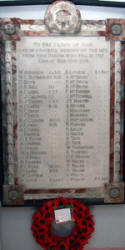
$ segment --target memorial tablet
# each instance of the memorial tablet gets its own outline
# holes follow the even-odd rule
[[[124,203],[124,195],[123,156],[123,129],[124,107],[124,65],[125,49],[123,41],[125,40],[125,20],[120,19],[111,19],[103,21],[82,21],[80,13],[72,3],[61,1],[49,6],[44,20],[1,19],[1,57],[2,67],[1,72],[3,115],[3,182],[3,204],[8,205],[39,204],[42,199],[54,198],[58,196],[73,197],[82,199],[86,202],[93,204],[104,203]]]

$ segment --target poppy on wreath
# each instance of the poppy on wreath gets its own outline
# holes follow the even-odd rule
[[[39,208],[38,212],[35,212],[33,216],[33,222],[31,228],[33,235],[34,236],[36,241],[43,249],[48,250],[82,250],[86,244],[87,244],[89,239],[94,231],[94,224],[93,217],[90,213],[90,211],[88,207],[84,204],[75,199],[74,199],[59,197],[59,198],[47,201]],[[58,209],[63,209],[66,208],[70,208],[71,214],[71,222],[66,222],[62,224],[57,222],[57,226],[55,220],[55,215],[54,211]],[[60,226],[63,226],[62,229]],[[64,230],[62,230],[63,227]],[[61,232],[60,229],[61,228]]]

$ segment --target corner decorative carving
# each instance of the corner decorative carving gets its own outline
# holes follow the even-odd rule
[[[13,185],[4,185],[3,187],[4,197],[3,195],[4,199],[3,204],[6,205],[19,205],[24,204],[24,195],[23,188],[21,186]]]
[[[104,202],[107,203],[123,203],[124,201],[124,184],[122,183],[115,183],[111,184],[106,184],[105,187],[105,195]]]
[[[62,1],[56,1],[48,7],[47,11],[45,15],[45,23],[49,31],[53,33],[71,34],[79,32],[81,27],[81,16],[80,12],[72,2],[66,1],[60,0]]]
[[[10,22],[11,23],[8,23],[3,26],[3,30],[6,35],[15,35],[16,33],[16,27],[14,23]]]
[[[125,41],[125,20],[123,19],[107,19],[106,24],[106,37],[108,40],[121,41]]]
[[[122,25],[118,23],[119,24],[115,23],[117,24],[112,24],[110,28],[110,31],[112,35],[116,36],[120,36],[122,33]]]
[[[5,19],[0,19],[0,36],[2,40],[8,40],[10,41],[14,40],[16,41],[20,40],[21,33],[20,32],[20,19],[16,18],[3,18]]]

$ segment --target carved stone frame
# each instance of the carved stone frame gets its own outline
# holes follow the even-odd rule
[[[67,17],[63,19],[63,24],[59,25],[55,25],[56,20],[54,16],[53,26],[49,19],[51,12],[57,13],[53,4],[48,10],[44,20],[32,20],[10,19],[1,19],[0,22],[1,57],[1,71],[2,105],[3,112],[2,114],[3,136],[3,205],[36,205],[41,203],[41,199],[48,199],[60,196],[71,197],[83,199],[86,203],[91,204],[124,203],[124,180],[123,157],[123,146],[124,140],[123,136],[124,110],[124,89],[125,81],[124,77],[125,63],[125,48],[124,44],[125,38],[125,20],[121,19],[111,19],[104,21],[82,21],[78,10],[71,4],[65,6],[63,1],[59,3],[66,10],[70,12],[74,15],[77,21],[77,24],[72,23],[72,19],[67,22]],[[20,40],[22,36],[55,36],[60,34],[69,33],[75,36],[89,36],[90,38],[94,36],[104,36],[110,43],[111,50],[110,53],[110,68],[111,72],[110,81],[110,91],[111,95],[110,106],[110,170],[109,168],[110,176],[109,184],[107,184],[102,188],[73,189],[45,190],[26,190],[22,187],[18,185],[17,168],[18,170],[16,145],[17,125],[17,112],[16,79],[16,41]],[[114,134],[118,133],[118,141],[114,140]],[[115,121],[116,113],[117,115],[117,121]],[[115,122],[119,126],[114,126]],[[68,22],[70,26],[66,26]]]

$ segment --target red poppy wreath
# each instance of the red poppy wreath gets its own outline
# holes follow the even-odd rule
[[[90,210],[82,203],[75,199],[65,198],[60,197],[56,199],[45,202],[39,209],[39,211],[34,213],[33,218],[33,222],[31,228],[32,231],[37,243],[44,249],[47,250],[83,250],[83,248],[88,242],[88,240],[93,232],[94,232],[94,224],[93,217],[90,213]],[[63,209],[65,208],[70,208],[72,220],[68,223],[69,222],[61,223],[57,223],[57,227],[56,228],[55,215],[54,211],[59,209]]]

